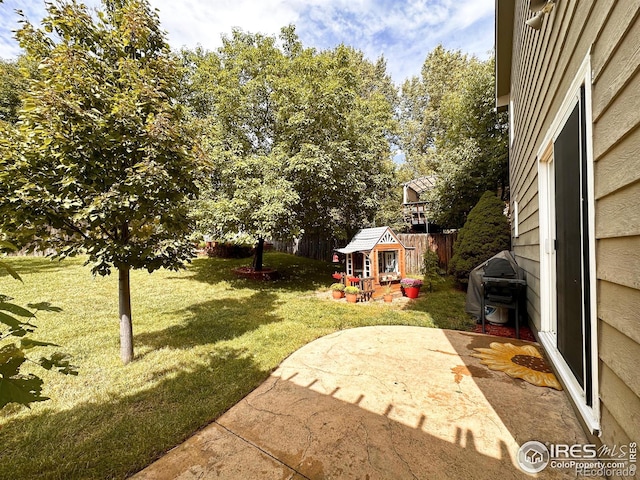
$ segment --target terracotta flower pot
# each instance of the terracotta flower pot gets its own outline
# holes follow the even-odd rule
[[[336,290],[332,290],[332,295],[334,299],[340,299],[344,297],[344,291]]]
[[[358,295],[356,294],[346,294],[346,298],[348,303],[356,303]]]
[[[414,299],[418,297],[420,289],[420,287],[411,287],[405,286],[404,288],[404,292],[407,297],[411,299]]]
[[[392,303],[393,299],[393,295],[391,294],[385,294],[383,297],[385,303]]]

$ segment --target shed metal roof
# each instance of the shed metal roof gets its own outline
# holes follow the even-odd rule
[[[361,229],[353,238],[345,248],[335,249],[341,253],[345,254],[357,252],[369,251],[373,249],[388,229],[391,232],[395,238],[397,238],[394,232],[387,226],[377,227]]]

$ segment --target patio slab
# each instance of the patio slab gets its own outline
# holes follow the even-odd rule
[[[137,479],[420,479],[443,478],[501,479],[538,478],[560,479],[577,477],[574,471],[548,468],[530,477],[518,468],[516,458],[519,445],[531,440],[553,443],[588,443],[564,392],[536,386],[488,369],[471,355],[476,347],[487,347],[494,341],[519,345],[527,342],[472,333],[406,326],[382,326],[344,330],[319,339],[305,346],[287,358],[265,382],[216,421],[133,477]]]

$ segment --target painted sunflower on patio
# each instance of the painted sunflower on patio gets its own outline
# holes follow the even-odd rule
[[[513,378],[519,378],[537,386],[543,386],[553,388],[558,390],[562,390],[561,386],[551,369],[547,364],[537,348],[531,345],[517,346],[507,343],[494,342],[490,344],[490,348],[474,348],[478,353],[470,355],[481,359],[481,363],[485,365],[492,370],[502,371]]]

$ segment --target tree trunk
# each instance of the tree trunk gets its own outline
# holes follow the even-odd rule
[[[129,364],[133,359],[133,339],[131,313],[130,280],[130,270],[128,266],[118,266],[119,276],[119,306],[120,328],[120,353],[123,364]]]
[[[264,238],[259,238],[256,247],[254,262],[254,271],[262,271],[263,267]]]

